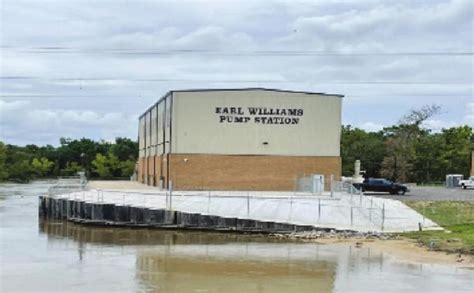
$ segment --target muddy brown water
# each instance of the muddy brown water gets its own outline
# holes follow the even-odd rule
[[[43,221],[37,216],[38,195],[45,193],[49,184],[45,182],[36,182],[28,185],[0,184],[0,292],[176,292],[406,292],[474,292],[474,271],[449,266],[407,263],[378,251],[367,248],[357,248],[347,244],[330,245],[270,240],[265,236],[141,229],[90,227],[59,221]]]

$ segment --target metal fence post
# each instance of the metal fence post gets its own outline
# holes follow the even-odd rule
[[[353,208],[351,205],[350,210],[350,216],[351,226],[353,226]]]
[[[330,176],[330,197],[333,197],[334,195],[334,176],[332,173]]]
[[[169,210],[172,210],[172,197],[173,187],[172,182],[170,179],[169,186]]]
[[[372,215],[371,217],[373,205],[373,197],[371,197],[370,202],[369,214],[369,218],[370,222],[372,219]]]
[[[250,196],[248,191],[247,193],[247,216],[249,219],[250,209]]]
[[[321,216],[321,199],[318,199],[318,221],[320,220]]]
[[[384,230],[385,214],[385,205],[383,202],[382,213],[382,228],[381,226],[382,231]]]
[[[292,210],[293,201],[293,197],[291,193],[290,195],[290,199],[289,204],[290,202],[289,215],[289,220],[291,220]],[[314,191],[313,194],[314,196]]]
[[[209,189],[208,194],[208,201],[207,212],[209,215],[210,209],[211,196],[211,192]]]

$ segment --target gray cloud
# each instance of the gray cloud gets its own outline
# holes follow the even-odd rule
[[[110,139],[114,136],[136,137],[136,118],[145,108],[170,89],[193,88],[259,86],[345,94],[343,122],[373,130],[394,123],[408,110],[426,104],[436,103],[443,106],[444,113],[430,123],[435,129],[466,123],[472,125],[473,63],[472,55],[456,56],[433,54],[388,54],[404,52],[473,52],[473,1],[399,1],[391,3],[384,1],[318,1],[314,2],[246,1],[186,1],[22,1],[4,0],[2,4],[1,75],[28,79],[2,79],[0,91],[0,118],[2,122],[2,140],[14,143],[55,143],[60,136],[87,136]],[[347,55],[319,55],[318,52],[342,53]],[[113,126],[124,121],[128,124],[122,127]],[[21,112],[27,119],[14,118]],[[386,83],[371,83],[371,81],[390,81]]]

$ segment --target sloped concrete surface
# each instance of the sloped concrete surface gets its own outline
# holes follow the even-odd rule
[[[264,230],[265,223],[283,223],[299,226],[368,232],[392,232],[415,231],[419,229],[420,225],[424,229],[441,229],[438,225],[421,215],[398,200],[351,194],[341,192],[331,195],[327,193],[316,195],[305,193],[275,192],[231,192],[227,191],[197,192],[184,192],[176,191],[171,193],[155,189],[145,190],[111,190],[91,189],[82,191],[55,195],[55,198],[76,202],[78,215],[87,219],[92,219],[90,213],[94,213],[94,206],[81,206],[81,203],[122,206],[122,210],[116,212],[121,215],[116,221],[131,221],[133,217],[145,223],[143,213],[139,208],[150,210],[166,210],[183,212],[188,218],[190,214],[200,215],[198,219],[187,218],[182,220],[192,222],[217,223],[219,219],[206,218],[201,215],[215,216],[228,219],[249,220],[259,221],[258,226]],[[245,221],[239,221],[238,225],[245,225]]]

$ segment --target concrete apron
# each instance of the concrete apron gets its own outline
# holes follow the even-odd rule
[[[39,196],[39,216],[46,219],[63,220],[84,224],[139,227],[149,227],[177,229],[248,232],[268,233],[281,232],[306,231],[315,229],[315,227],[307,225],[297,225],[285,223],[266,221],[259,221],[250,219],[230,218],[177,211],[121,205],[97,203],[86,202],[78,200],[71,200],[62,198],[58,199],[46,196]]]

